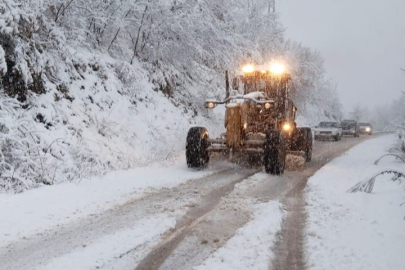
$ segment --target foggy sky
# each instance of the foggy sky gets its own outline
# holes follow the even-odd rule
[[[350,112],[355,104],[368,105],[370,109],[379,104],[388,104],[400,96],[400,92],[405,90],[405,72],[400,71],[401,67],[405,69],[405,0],[276,0],[276,11],[280,14],[282,22],[286,28],[286,36],[303,44],[318,50],[325,57],[325,65],[329,77],[333,78],[338,84],[338,90],[345,112]]]

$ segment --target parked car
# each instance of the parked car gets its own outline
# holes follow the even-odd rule
[[[361,134],[365,134],[372,135],[372,133],[373,129],[371,124],[369,123],[359,123],[359,127],[360,131]]]
[[[340,123],[334,122],[320,122],[318,126],[314,129],[315,133],[315,140],[330,138],[334,139],[336,141],[340,140],[342,135],[342,129],[339,124]]]
[[[350,135],[355,137],[359,137],[360,133],[359,126],[356,120],[345,120],[341,122],[342,132],[343,135]]]

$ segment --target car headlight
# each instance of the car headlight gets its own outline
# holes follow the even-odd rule
[[[370,132],[371,130],[370,126],[369,128],[368,126],[365,130],[367,131],[365,132]]]

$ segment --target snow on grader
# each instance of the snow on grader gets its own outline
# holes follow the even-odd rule
[[[211,153],[220,152],[231,159],[236,155],[260,156],[263,165],[267,173],[278,175],[283,173],[285,169],[295,169],[303,167],[304,163],[311,161],[312,151],[312,134],[310,128],[297,128],[295,121],[297,109],[289,97],[289,83],[291,78],[282,64],[274,63],[268,67],[247,65],[243,68],[243,73],[235,77],[232,84],[233,91],[230,95],[228,73],[226,73],[226,100],[206,100],[205,107],[211,109],[220,104],[225,104],[225,124],[226,132],[216,139],[211,139],[206,128],[202,127],[193,127],[188,131],[186,146],[186,158],[188,167],[198,169],[203,168],[208,164]]]

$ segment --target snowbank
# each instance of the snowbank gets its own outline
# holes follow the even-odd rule
[[[80,23],[90,18],[80,12],[86,12],[76,0],[61,18],[52,18],[56,6],[63,7],[58,1],[49,1],[38,6],[36,1],[7,0],[0,4],[0,192],[20,192],[34,188],[102,175],[113,170],[121,170],[148,165],[154,162],[164,160],[183,150],[188,129],[196,125],[206,126],[213,134],[222,127],[213,114],[209,115],[203,108],[203,100],[209,92],[216,94],[223,79],[214,69],[204,68],[198,63],[192,66],[188,77],[181,73],[168,63],[139,61],[137,56],[129,60],[123,51],[112,53],[101,47],[92,45],[87,30],[83,34]],[[99,3],[91,1],[85,4],[95,8],[94,12],[101,14],[106,7],[99,9]],[[127,7],[121,3],[114,2],[120,10]],[[196,73],[200,75],[199,80],[189,78]],[[102,23],[105,27],[111,27],[111,23]],[[127,11],[136,9],[128,7]],[[130,0],[124,4],[132,4]],[[128,49],[133,46],[124,46]]]
[[[397,270],[405,269],[405,261],[403,257],[403,251],[405,240],[405,200],[404,185],[391,181],[392,175],[379,176],[376,180],[373,192],[369,194],[361,192],[348,194],[347,190],[359,182],[368,180],[385,168],[395,168],[401,171],[405,170],[405,165],[391,157],[384,158],[378,165],[373,165],[376,160],[397,144],[397,138],[393,135],[387,135],[375,139],[369,140],[353,148],[343,156],[335,159],[324,167],[309,179],[306,191],[307,213],[308,211],[306,251],[308,262],[308,269],[354,269],[358,270],[387,269]]]
[[[120,170],[142,166],[169,158],[184,149],[186,135],[189,128],[196,125],[206,126],[213,134],[219,133],[222,126],[216,122],[214,113],[209,117],[190,111],[187,107],[172,100],[159,91],[154,91],[154,86],[150,83],[148,74],[139,63],[128,64],[100,54],[88,54],[71,49],[72,58],[64,63],[53,58],[55,76],[61,78],[58,84],[45,80],[46,92],[40,95],[28,95],[29,105],[28,110],[16,100],[0,94],[0,190],[20,192],[32,188],[101,175],[112,170]],[[52,56],[48,54],[45,58],[48,62]]]

